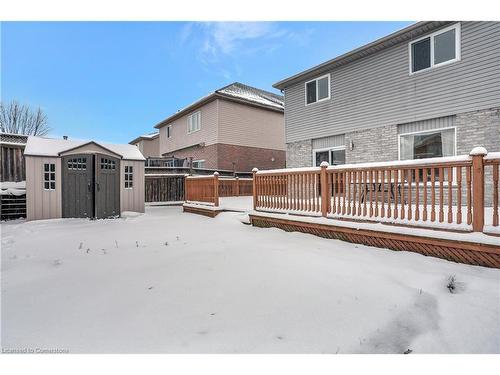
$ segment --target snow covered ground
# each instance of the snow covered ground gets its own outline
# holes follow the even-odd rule
[[[275,229],[261,229],[242,224],[245,213],[221,213],[214,219],[181,212],[182,207],[149,207],[144,215],[131,215],[122,219],[93,221],[78,219],[2,223],[2,332],[2,349],[49,348],[67,349],[71,352],[272,353],[403,353],[409,349],[414,353],[500,353],[500,270],[458,264],[417,254],[378,249],[296,233],[288,233]],[[450,276],[455,276],[455,293],[446,289]]]

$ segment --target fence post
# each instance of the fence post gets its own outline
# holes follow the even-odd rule
[[[328,197],[327,176],[327,168],[329,164],[328,162],[324,161],[320,164],[321,170],[320,175],[321,197],[321,208],[322,216],[325,217],[327,216],[328,208]]]
[[[487,150],[483,147],[475,147],[469,154],[472,158],[472,207],[473,211],[472,226],[474,232],[482,232],[484,225],[484,162],[483,158],[487,155]]]
[[[219,174],[217,171],[213,173],[214,179],[214,204],[217,208],[219,205]]]
[[[184,177],[184,201],[188,201],[189,200],[188,197],[190,196],[189,193],[189,187],[187,181],[189,175],[187,174],[185,174]]]
[[[253,210],[256,210],[257,204],[257,197],[256,178],[256,173],[258,172],[258,168],[254,168],[252,169],[253,177],[252,182],[253,188],[252,186],[253,200]]]
[[[239,196],[239,190],[240,192],[239,185],[239,178],[237,175],[235,178],[235,185],[236,189],[235,196]]]

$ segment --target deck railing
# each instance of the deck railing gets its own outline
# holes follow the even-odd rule
[[[498,228],[498,189],[500,153],[487,154],[485,148],[476,148],[468,155],[462,156],[416,160],[331,166],[325,163],[318,167],[262,171],[254,170],[254,210],[277,212],[342,219],[363,220],[448,229],[482,231],[485,224],[485,214],[488,225]],[[485,196],[485,182],[487,186],[486,193],[492,196]],[[485,197],[488,204],[485,209]]]
[[[224,197],[253,196],[253,180],[250,178],[236,178],[220,177],[217,171],[213,175],[207,176],[185,176],[185,198],[186,202],[194,202],[212,204],[210,205],[219,206],[219,198]]]

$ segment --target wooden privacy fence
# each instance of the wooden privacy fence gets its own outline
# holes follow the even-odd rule
[[[211,204],[215,206],[219,206],[219,197],[253,196],[253,180],[246,178],[232,178],[220,177],[216,171],[212,176],[185,176],[185,200],[188,202],[198,202]]]
[[[500,153],[487,154],[485,148],[476,148],[468,155],[463,156],[392,162],[331,166],[324,162],[321,167],[288,169],[269,171],[254,171],[254,190],[253,198],[254,210],[289,213],[310,216],[320,216],[333,218],[375,221],[446,229],[482,231],[486,221],[489,226],[499,227],[498,193]]]
[[[184,200],[184,179],[185,175],[181,174],[177,175],[151,175],[145,174],[145,202],[179,202]]]

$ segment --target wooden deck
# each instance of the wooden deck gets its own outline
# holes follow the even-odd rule
[[[469,241],[464,241],[427,236],[402,234],[377,230],[359,229],[336,225],[333,219],[331,224],[321,224],[302,221],[300,217],[290,218],[281,218],[253,212],[249,216],[252,225],[265,228],[274,227],[290,232],[298,232],[307,233],[326,238],[334,239],[376,247],[390,249],[398,251],[409,251],[457,262],[488,267],[500,268],[500,246]]]

